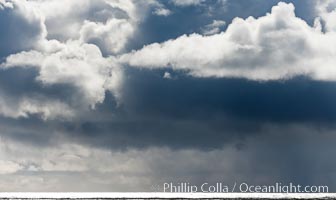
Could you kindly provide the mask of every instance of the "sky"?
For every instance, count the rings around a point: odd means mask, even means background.
[[[326,0],[154,0],[0,0],[0,191],[15,192],[148,192],[153,191],[153,187],[167,182],[199,184],[220,182],[231,185],[244,182],[256,185],[270,185],[276,183],[294,183],[304,185],[327,185],[330,191],[336,192],[336,161],[332,158],[336,152],[336,0]]]

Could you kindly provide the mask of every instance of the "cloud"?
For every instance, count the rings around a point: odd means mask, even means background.
[[[70,39],[72,40],[76,40],[80,39],[85,42],[97,45],[105,56],[122,52],[128,44],[129,40],[137,36],[138,25],[143,21],[153,8],[160,7],[162,5],[154,0],[145,1],[145,0],[136,1],[132,0],[117,1],[119,0],[99,0],[95,1],[85,0],[75,0],[71,1],[61,0],[52,0],[48,1],[42,0],[33,0],[28,2],[41,12],[45,19],[45,24],[48,31],[47,39],[55,39],[61,42],[64,42]]]
[[[303,20],[295,16],[293,4],[280,3],[273,7],[271,13],[257,19],[250,17],[245,20],[238,18],[234,19],[225,32],[210,36],[204,36],[197,34],[186,35],[161,43],[156,43],[145,46],[143,49],[121,56],[121,61],[135,67],[152,68],[172,68],[178,70],[184,70],[193,76],[202,77],[241,77],[254,80],[267,80],[284,79],[300,75],[306,75],[318,80],[336,80],[336,69],[333,64],[335,62],[334,45],[324,45],[327,44],[332,44],[336,41],[335,32],[331,31],[324,33],[320,31],[318,27],[311,27]]]
[[[290,80],[282,81],[277,80],[264,82],[250,81],[245,79],[229,78],[221,78],[215,79],[210,77],[204,78],[190,77],[181,72],[170,70],[168,72],[173,79],[166,79],[162,78],[167,71],[165,70],[135,69],[128,69],[128,77],[123,86],[123,104],[125,108],[136,115],[152,116],[155,119],[164,118],[180,120],[187,119],[197,119],[204,122],[208,120],[213,122],[220,117],[235,119],[245,119],[250,122],[256,121],[291,122],[327,123],[336,120],[336,111],[331,100],[335,98],[335,83],[327,81],[314,81],[307,77],[297,77]]]
[[[193,6],[202,4],[205,1],[203,0],[173,0],[171,1],[174,5],[184,7],[189,6]]]
[[[32,114],[42,115],[44,119],[57,118],[63,113],[65,117],[74,116],[86,107],[94,108],[96,104],[103,103],[106,92],[111,92],[118,99],[123,77],[123,73],[114,56],[123,52],[125,48],[135,36],[139,23],[145,19],[147,14],[153,9],[164,8],[162,4],[155,1],[131,1],[99,0],[94,3],[88,0],[60,1],[56,0],[46,1],[40,0],[24,1],[9,0],[1,2],[1,19],[3,35],[1,41],[3,49],[0,49],[1,55],[1,70],[4,72],[17,67],[23,69],[32,68],[37,71],[36,77],[29,80],[48,88],[67,85],[73,89],[73,94],[65,100],[51,98],[40,89],[30,94],[9,94],[2,91],[4,96],[1,100],[2,104],[0,114],[9,117],[27,117]],[[15,96],[22,98],[14,104],[8,101]],[[57,112],[57,109],[68,110],[70,112]]]
[[[328,0],[326,1],[317,1],[316,6],[316,10],[318,14],[324,23],[324,25],[325,31],[330,32],[336,32],[336,19],[335,21],[336,15],[336,1],[332,0]]]
[[[6,8],[13,8],[13,4],[9,2],[8,2],[5,0],[0,0],[0,9],[2,9],[2,10]]]
[[[10,161],[4,161],[0,160],[0,175],[3,174],[10,174],[18,171],[23,168],[18,164],[14,162]]]
[[[12,91],[15,95],[11,93],[10,87],[5,91],[11,98],[7,102],[15,112],[19,101],[26,96],[31,97],[35,87],[44,95],[39,105],[44,105],[49,101],[59,101],[71,106],[67,111],[73,114],[68,117],[64,111],[53,112],[64,114],[60,116],[51,115],[44,122],[35,115],[14,119],[0,118],[0,128],[2,135],[20,141],[33,144],[37,146],[53,145],[55,137],[63,137],[80,144],[116,150],[125,150],[129,148],[144,149],[152,147],[165,147],[175,149],[193,148],[204,150],[214,149],[229,145],[237,138],[244,138],[255,137],[263,133],[265,122],[285,126],[289,124],[300,124],[304,126],[320,127],[333,129],[336,118],[336,109],[333,101],[336,97],[334,82],[314,81],[305,77],[298,77],[292,80],[282,81],[257,82],[244,79],[231,79],[195,78],[170,70],[127,69],[122,86],[121,101],[116,100],[114,94],[107,91],[104,102],[97,104],[94,110],[82,108],[87,106],[87,101],[81,103],[84,95],[66,85],[60,87],[56,85],[39,88],[39,84],[30,81],[33,75],[27,79],[19,73],[28,74],[29,71],[18,71],[11,67],[9,72],[0,77],[0,85],[8,85],[15,84],[16,91]],[[11,77],[11,73],[17,74],[17,78],[23,81],[22,85],[4,78]],[[165,72],[169,72],[172,78],[163,78]],[[86,106],[78,107],[80,103]]]
[[[29,1],[14,1],[1,1],[1,18],[0,22],[2,26],[1,47],[1,70],[4,74],[13,69],[24,72],[27,67],[37,71],[36,77],[31,77],[29,84],[37,83],[46,88],[59,87],[65,85],[74,89],[72,94],[64,100],[50,97],[46,90],[38,87],[28,95],[24,90],[19,93],[12,93],[8,90],[2,90],[1,107],[0,114],[9,117],[27,117],[32,114],[39,114],[45,119],[57,118],[61,116],[67,117],[76,115],[78,109],[89,107],[94,108],[96,104],[103,102],[106,90],[112,92],[117,99],[120,84],[122,80],[122,71],[111,54],[116,54],[122,51],[136,29],[137,23],[143,19],[153,2],[137,1],[109,1],[101,0],[94,4],[90,1],[41,1],[37,0]],[[9,102],[16,97],[21,97],[15,103]],[[64,4],[68,5],[64,11]]]
[[[205,151],[187,148],[174,150],[169,148],[161,147],[142,149],[128,149],[124,151],[116,151],[92,147],[74,143],[62,141],[59,145],[45,147],[33,146],[4,138],[0,142],[0,185],[1,191],[37,191],[41,192],[64,191],[107,191],[150,192],[153,185],[161,185],[165,182],[171,182],[175,183],[186,182],[197,185],[206,182],[210,183],[221,182],[232,186],[235,182],[239,184],[243,182],[256,185],[269,185],[279,181],[284,185],[290,182],[303,185],[329,185],[329,192],[334,191],[335,183],[333,182],[335,167],[335,161],[327,156],[335,150],[333,142],[335,138],[333,131],[327,131],[319,128],[315,129],[295,125],[284,127],[279,127],[270,125],[265,128],[265,134],[243,140],[238,140],[231,144],[221,148]]]
[[[165,72],[163,76],[163,78],[167,79],[171,79],[172,77],[170,73],[169,72]]]
[[[14,103],[9,99],[7,99],[5,95],[2,95],[2,99],[0,99],[0,112],[4,117],[18,118],[22,117],[26,118],[30,116],[35,114],[40,115],[42,119],[46,120],[49,119],[62,118],[64,119],[73,117],[75,112],[66,104],[59,101],[47,99],[39,98],[31,98],[25,97],[21,99]]]
[[[68,84],[74,86],[83,92],[84,97],[78,97],[86,100],[87,104],[93,107],[104,100],[105,92],[106,90],[113,91],[117,91],[121,78],[121,72],[116,64],[113,67],[113,60],[104,58],[99,49],[94,45],[74,41],[63,44],[59,44],[61,48],[49,53],[44,53],[36,51],[23,52],[7,57],[6,62],[2,64],[2,68],[5,70],[12,67],[36,67],[40,74],[35,79],[45,85],[62,84]]]
[[[172,14],[172,13],[169,9],[163,8],[158,8],[153,12],[155,15],[162,16],[168,16]]]
[[[134,28],[127,20],[121,19],[111,19],[105,24],[92,22],[88,21],[84,22],[84,24],[81,28],[80,33],[80,40],[87,43],[95,44],[100,47],[100,49],[108,54],[112,54],[119,53],[124,47],[127,42],[129,37],[135,32]]]
[[[48,39],[56,39],[60,41],[64,41],[68,39],[78,39],[80,36],[79,31],[83,25],[86,21],[105,24],[108,20],[113,18],[124,19],[130,19],[130,21],[137,16],[137,8],[132,1],[128,0],[123,1],[105,0],[99,0],[94,2],[87,0],[76,0],[72,1],[60,0],[59,1],[55,0],[46,1],[42,0],[34,0],[29,2],[32,6],[39,9],[39,10],[45,18],[46,26],[48,30]]]
[[[203,34],[206,35],[211,35],[216,34],[220,32],[222,27],[226,24],[226,22],[222,20],[213,20],[213,22],[212,23],[205,26],[202,30]]]
[[[53,145],[56,137],[63,137],[70,141],[85,145],[116,150],[125,150],[130,148],[143,149],[154,147],[165,147],[175,149],[193,148],[203,150],[214,149],[229,145],[235,140],[253,137],[264,134],[263,129],[266,122],[280,126],[286,126],[290,124],[299,124],[303,126],[327,128],[333,129],[336,119],[336,109],[333,101],[336,97],[334,82],[314,81],[305,77],[298,77],[292,80],[282,81],[257,82],[244,79],[229,79],[197,78],[186,76],[183,72],[177,73],[169,69],[172,79],[162,78],[167,70],[129,69],[122,85],[121,102],[117,102],[113,94],[107,92],[103,103],[96,105],[95,110],[87,110],[75,107],[79,102],[72,103],[71,98],[82,96],[66,86],[58,88],[50,88],[43,92],[53,97],[69,104],[77,115],[69,119],[65,117],[49,118],[45,121],[40,120],[34,115],[27,118],[12,119],[0,118],[0,128],[4,136],[20,141],[33,144],[37,146]],[[18,98],[14,98],[9,101],[14,104]]]

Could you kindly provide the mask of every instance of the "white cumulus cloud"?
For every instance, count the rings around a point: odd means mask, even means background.
[[[324,22],[326,31],[336,31],[336,1],[334,0],[327,0],[323,1],[317,1],[317,4],[316,9],[318,14]]]
[[[110,91],[117,99],[122,78],[122,70],[115,61],[114,55],[122,52],[125,46],[136,30],[139,23],[145,16],[151,6],[160,6],[155,1],[109,0],[98,0],[94,2],[89,0],[76,0],[72,1],[56,0],[1,0],[0,5],[0,15],[5,21],[5,26],[1,28],[0,49],[0,57],[2,62],[0,67],[3,72],[13,69],[23,69],[30,68],[38,71],[35,81],[44,87],[66,85],[77,89],[72,95],[72,104],[77,101],[81,106],[72,105],[68,102],[50,97],[42,91],[36,91],[32,94],[17,94],[13,95],[0,90],[4,94],[0,98],[0,114],[7,117],[26,117],[32,114],[39,114],[45,119],[63,116],[67,117],[75,115],[77,108],[83,106],[94,108],[96,104],[103,102],[106,91]],[[14,103],[10,99],[17,99]]]
[[[169,40],[162,43],[156,43],[148,45],[137,51],[121,56],[120,61],[135,67],[154,68],[170,68],[188,71],[191,75],[201,77],[242,77],[255,80],[270,80],[287,78],[299,75],[308,75],[314,79],[323,80],[336,80],[336,33],[331,25],[336,19],[336,18],[329,18],[330,22],[326,32],[321,32],[320,28],[317,22],[315,27],[311,27],[303,20],[295,16],[293,4],[280,3],[273,7],[271,12],[262,17],[256,19],[252,17],[248,17],[247,19],[235,18],[225,32],[209,36],[203,36],[198,34],[184,35],[176,39]]]
[[[93,22],[89,21],[85,21],[80,31],[80,38],[83,42],[95,44],[100,47],[101,50],[109,54],[113,54],[118,53],[123,49],[127,42],[130,36],[134,33],[135,29],[127,20],[123,19],[113,19],[108,20],[105,24],[101,23]]]
[[[72,85],[79,89],[83,93],[83,97],[92,108],[98,103],[101,103],[105,97],[105,91],[108,90],[116,92],[122,77],[121,71],[113,61],[113,58],[104,58],[97,46],[91,44],[81,43],[77,41],[69,41],[54,52],[44,52],[32,51],[15,54],[7,57],[6,61],[2,66],[4,69],[18,66],[25,67],[33,67],[37,68],[39,72],[39,76],[35,79],[45,85],[62,84],[67,84]]]

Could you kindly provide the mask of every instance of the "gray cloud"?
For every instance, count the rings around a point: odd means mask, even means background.
[[[142,150],[113,151],[83,146],[77,144],[65,143],[59,146],[43,148],[23,145],[9,140],[1,140],[1,162],[0,169],[2,174],[0,183],[2,191],[134,191],[151,191],[151,185],[156,185],[171,181],[177,183],[184,181],[198,185],[204,182],[214,183],[218,181],[231,185],[246,182],[250,184],[273,184],[278,181],[284,184],[291,182],[304,185],[329,185],[329,191],[334,191],[334,175],[335,162],[327,155],[335,150],[332,142],[335,138],[333,132],[309,128],[295,125],[286,127],[279,127],[270,125],[265,127],[264,134],[245,140],[239,140],[232,144],[225,147],[209,151],[202,151],[195,149],[185,149],[175,150],[164,148],[150,148]],[[8,170],[8,166],[15,166]],[[318,145],[323,142],[323,146]],[[75,182],[81,180],[79,184]]]
[[[228,79],[194,78],[172,72],[172,79],[163,78],[164,71],[136,70],[130,69],[123,85],[121,101],[117,99],[110,93],[105,94],[105,99],[103,103],[96,106],[94,110],[75,107],[80,103],[70,99],[66,101],[72,107],[77,108],[77,116],[66,120],[58,119],[43,121],[28,118],[24,120],[4,120],[1,125],[8,128],[3,134],[18,139],[27,131],[34,137],[48,140],[55,137],[54,133],[58,133],[72,141],[100,147],[118,150],[130,148],[142,148],[164,146],[170,148],[181,149],[185,148],[214,149],[230,144],[234,139],[253,137],[262,133],[263,126],[268,123],[286,126],[288,124],[295,123],[333,129],[336,118],[336,111],[333,106],[334,92],[335,86],[334,82],[324,82],[314,81],[308,78],[301,77],[288,81],[255,82],[242,79]],[[45,92],[57,92],[59,88],[51,88]],[[57,96],[67,95],[61,91]],[[40,139],[35,139],[39,146]]]

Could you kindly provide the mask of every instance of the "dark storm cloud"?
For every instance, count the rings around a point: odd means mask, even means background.
[[[111,149],[144,148],[155,146],[165,146],[173,148],[191,148],[209,149],[218,148],[231,142],[264,133],[264,124],[277,124],[285,127],[290,124],[301,124],[305,126],[323,127],[331,130],[336,119],[336,109],[333,105],[336,86],[335,82],[324,82],[314,81],[304,77],[299,77],[289,80],[265,82],[250,81],[242,79],[213,78],[195,78],[183,75],[183,72],[171,72],[173,78],[167,79],[162,77],[165,71],[158,71],[128,69],[127,76],[123,88],[122,104],[118,105],[114,97],[108,93],[103,104],[97,106],[96,110],[82,111],[81,116],[69,121],[65,120],[52,120],[44,121],[38,118],[11,120],[2,119],[3,132],[7,132],[6,135],[23,140],[27,137],[20,137],[29,132],[32,138],[40,138],[35,141],[46,140],[55,137],[54,133],[59,132],[75,141]],[[20,94],[17,90],[34,91],[40,91],[47,90],[43,94],[50,92],[56,94],[56,98],[66,97],[67,92],[61,88],[42,88],[37,84],[28,84],[23,80],[28,80],[28,83],[34,83],[28,73],[21,77],[19,71],[7,71],[7,75],[15,72],[22,82],[10,84],[12,80],[7,80],[5,85],[12,85],[14,92]],[[13,90],[7,87],[8,92]],[[2,82],[6,80],[4,75]]]
[[[182,118],[203,119],[220,115],[255,121],[285,122],[326,122],[326,123],[335,121],[336,117],[336,109],[333,105],[333,100],[336,96],[335,91],[336,87],[336,83],[332,81],[315,81],[305,77],[297,77],[287,80],[269,81],[265,82],[261,81],[250,81],[245,79],[227,78],[197,78],[186,76],[179,72],[176,73],[172,72],[173,79],[166,79],[162,78],[164,71],[140,70],[129,70],[129,75],[124,87],[125,98],[125,104],[138,114],[167,117],[168,118]]]
[[[172,73],[172,79],[166,79],[162,78],[164,71],[157,71],[128,69],[127,76],[123,89],[123,101],[119,106],[112,95],[108,94],[103,104],[97,106],[96,110],[85,113],[77,119],[66,122],[54,121],[52,128],[56,129],[75,141],[111,149],[144,148],[155,146],[164,146],[172,148],[188,148],[211,149],[218,148],[229,143],[246,138],[264,134],[265,125],[272,124],[285,127],[294,124],[315,128],[321,128],[327,130],[333,130],[336,117],[336,110],[332,105],[335,98],[335,83],[314,81],[304,77],[299,77],[289,80],[266,82],[249,81],[242,79],[226,79],[196,78],[186,76],[181,73]]]

